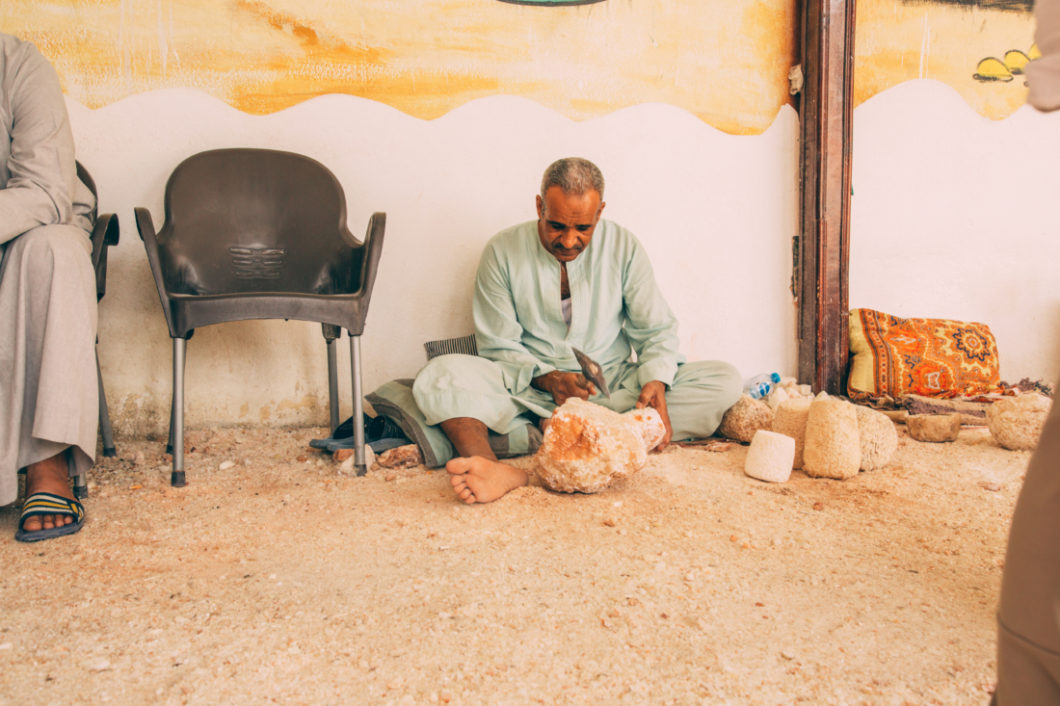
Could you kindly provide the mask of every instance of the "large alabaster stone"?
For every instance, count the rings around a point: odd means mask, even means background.
[[[987,424],[992,436],[1002,447],[1012,450],[1028,450],[1036,448],[1040,436],[1051,405],[1050,399],[1038,392],[1000,399],[989,406],[986,412]]]
[[[753,398],[747,394],[743,394],[740,398],[724,415],[719,427],[719,433],[724,437],[748,443],[753,439],[755,432],[761,429],[771,430],[773,422],[774,412],[765,402]]]
[[[620,414],[604,407],[578,398],[570,398],[554,412],[544,435],[543,443],[536,456],[536,473],[545,486],[555,491],[593,493],[601,491],[619,479],[627,477],[639,470],[646,464],[648,451],[659,443],[665,434],[665,426],[658,412],[650,407]]]
[[[898,442],[898,435],[894,424],[889,417],[881,412],[859,405],[855,405],[859,430],[861,458],[860,469],[867,471],[875,470],[884,467],[890,460],[897,448]]]
[[[795,441],[793,464],[793,468],[799,469],[803,468],[803,457],[805,445],[805,430],[810,406],[813,401],[813,397],[800,397],[786,400],[776,407],[772,426],[772,431],[791,437]]]
[[[821,394],[811,404],[806,421],[803,469],[809,476],[839,479],[847,479],[858,475],[861,463],[860,439],[857,413],[854,404]]]

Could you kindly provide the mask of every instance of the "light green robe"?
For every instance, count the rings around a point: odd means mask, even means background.
[[[517,395],[525,391],[532,378],[555,370],[576,371],[580,369],[571,348],[577,348],[599,363],[609,378],[636,353],[639,386],[656,379],[670,385],[681,361],[677,321],[656,285],[649,258],[631,232],[608,220],[600,220],[587,248],[567,266],[572,305],[572,317],[569,331],[562,315],[560,293],[561,264],[540,244],[536,220],[521,224],[497,234],[487,244],[477,272],[473,302],[473,313],[479,354],[500,364],[507,388]]]
[[[91,192],[76,179],[74,145],[61,87],[55,70],[33,45],[0,32],[0,506],[16,500],[19,469],[73,447],[71,470],[83,471],[93,463],[98,419],[98,387],[95,356],[96,312],[95,275],[91,264],[87,214],[94,208]]]
[[[564,321],[560,296],[560,263],[540,244],[535,221],[520,224],[495,235],[486,246],[476,275],[473,308],[478,356],[448,355],[432,359],[417,376],[413,389],[416,402],[430,425],[456,417],[475,417],[497,434],[524,433],[527,412],[548,418],[556,407],[550,394],[531,387],[531,379],[554,370],[580,371],[571,348],[578,348],[600,363],[611,392],[610,400],[598,394],[591,400],[620,412],[633,408],[644,384],[657,379],[668,386],[666,398],[675,440],[711,435],[725,412],[739,397],[742,385],[739,373],[728,363],[710,360],[684,364],[678,346],[677,322],[656,284],[649,259],[633,233],[610,221],[601,219],[587,248],[567,266],[572,304],[571,327]]]

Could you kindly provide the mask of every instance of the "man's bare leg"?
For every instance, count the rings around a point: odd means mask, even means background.
[[[30,465],[26,469],[26,497],[38,492],[46,492],[69,499],[74,499],[69,484],[69,472],[67,462],[67,452],[62,452],[52,457]],[[26,531],[34,531],[69,524],[75,520],[70,515],[44,515],[28,517],[23,526]]]
[[[459,456],[449,461],[446,466],[454,491],[459,498],[467,503],[485,503],[494,501],[512,490],[528,483],[528,474],[524,471],[499,461],[488,443],[488,429],[485,424],[475,418],[454,418],[441,422],[440,426],[454,446]]]

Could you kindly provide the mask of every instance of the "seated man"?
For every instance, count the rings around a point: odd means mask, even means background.
[[[57,73],[33,45],[0,32],[0,280],[0,506],[17,500],[19,470],[26,470],[26,498],[15,539],[33,541],[78,531],[85,511],[70,491],[69,473],[89,468],[93,461],[98,423],[97,380],[95,357],[96,313],[95,277],[90,257],[89,221],[86,216],[92,209],[91,193],[76,178],[73,138]]]
[[[725,411],[740,397],[742,385],[738,372],[728,363],[713,361],[684,364],[678,349],[677,322],[657,287],[648,257],[633,234],[613,222],[602,220],[604,181],[600,170],[588,160],[572,158],[555,161],[545,172],[536,202],[538,219],[502,231],[488,242],[478,268],[472,305],[479,356],[447,355],[432,359],[417,376],[412,393],[429,424],[439,424],[459,455],[446,464],[457,497],[468,503],[489,502],[528,482],[527,472],[499,461],[488,443],[489,430],[505,435],[526,424],[530,415],[546,420],[569,397],[585,398],[620,412],[649,405],[659,411],[667,430],[657,450],[676,440],[708,436],[716,430]],[[600,364],[612,395],[607,399],[579,371],[572,348],[578,348]]]

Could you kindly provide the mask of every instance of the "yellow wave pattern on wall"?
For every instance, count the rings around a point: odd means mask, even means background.
[[[34,41],[57,66],[67,93],[85,105],[98,107],[142,91],[175,87],[198,88],[252,114],[268,114],[320,95],[343,93],[378,101],[422,119],[434,119],[475,98],[501,94],[524,96],[576,120],[597,117],[636,103],[659,102],[681,107],[723,132],[754,135],[769,127],[780,107],[790,102],[786,73],[795,59],[796,0],[611,0],[571,7],[533,7],[490,0],[359,0],[355,3],[325,0],[6,0],[0,8],[0,29]],[[985,82],[976,78],[978,63],[987,57],[1031,51],[1033,24],[1031,14],[921,0],[859,0],[856,7],[855,106],[904,80],[934,78],[954,87],[974,110],[990,118],[1004,118],[1025,102],[1024,80]]]
[[[1031,13],[1025,12],[931,2],[911,2],[907,0],[858,0],[856,14],[854,100],[855,106],[892,86],[913,79],[934,79],[947,84],[956,90],[973,109],[989,119],[1005,118],[1025,103],[1027,91],[1024,80],[985,83],[976,76],[979,63],[985,57],[1002,57],[1013,49],[1029,55],[1033,42],[1034,21]]]
[[[195,0],[5,0],[0,11],[1,29],[33,41],[56,65],[68,94],[89,107],[98,107],[141,91],[175,87],[199,88],[249,113],[272,113],[317,95],[345,93],[385,103],[421,119],[433,119],[477,97],[501,94],[525,96],[576,120],[596,117],[633,104],[657,101],[682,107],[725,132],[755,134],[768,128],[780,107],[790,102],[786,75],[793,56],[794,0],[706,0],[686,3],[667,0],[613,0],[571,7],[533,7],[488,0],[362,0],[352,3],[329,0],[226,0],[207,3]]]

